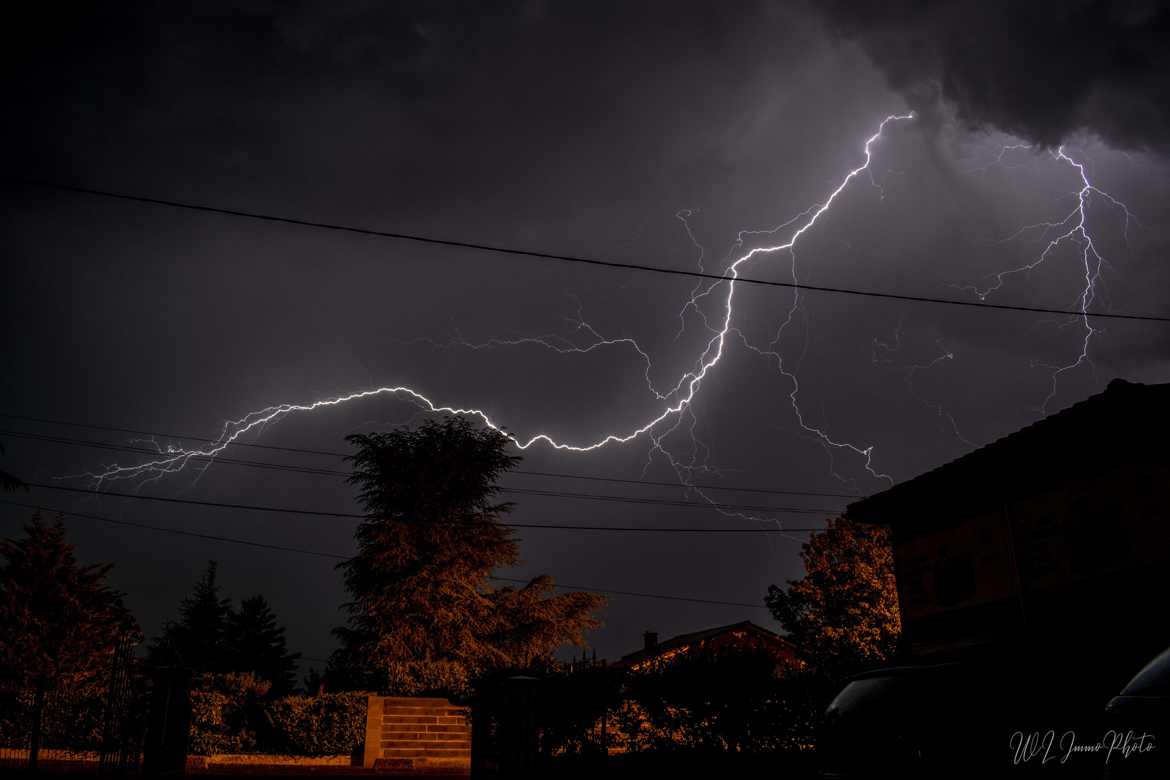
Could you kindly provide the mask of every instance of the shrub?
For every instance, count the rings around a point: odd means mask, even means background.
[[[246,726],[236,702],[229,696],[218,691],[197,690],[191,692],[191,720],[189,750],[194,755],[211,755],[254,751],[257,746],[256,733]]]
[[[261,700],[269,688],[269,684],[251,674],[204,674],[195,680],[191,694],[191,721],[189,751],[197,756],[255,751],[258,746],[258,732],[264,724]]]
[[[358,691],[314,696],[291,696],[269,702],[264,709],[267,722],[265,748],[274,752],[309,756],[351,754],[363,743],[366,723],[367,695]]]
[[[817,706],[807,702],[810,693],[802,675],[792,670],[778,670],[775,658],[766,652],[754,650],[728,650],[685,654],[653,670],[631,673],[627,679],[623,707],[615,714],[615,736],[631,750],[641,749],[763,753],[797,749],[810,740],[809,712]]]

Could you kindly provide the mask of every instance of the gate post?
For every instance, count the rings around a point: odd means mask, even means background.
[[[46,693],[46,685],[43,677],[38,677],[34,694],[33,715],[30,737],[30,745],[28,767],[33,770],[37,769],[42,734],[43,716]]]
[[[499,776],[508,780],[535,777],[538,757],[538,734],[537,715],[539,678],[517,674],[503,681],[503,710],[499,724],[500,730]]]
[[[372,768],[376,759],[382,755],[381,743],[383,728],[383,714],[385,697],[370,694],[367,698],[367,713],[363,760],[362,764],[364,768]]]
[[[185,773],[191,714],[190,689],[191,676],[189,670],[175,667],[156,670],[150,698],[146,743],[144,747],[144,772],[149,775],[159,775],[165,773],[181,774]]]

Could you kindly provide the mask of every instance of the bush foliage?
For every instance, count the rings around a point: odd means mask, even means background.
[[[364,739],[366,716],[366,694],[360,692],[267,698],[269,684],[251,674],[222,674],[200,676],[191,695],[192,713],[189,749],[195,755],[254,752],[310,756],[350,754],[361,745]]]
[[[542,751],[551,758],[603,756],[612,751],[623,753],[668,753],[773,754],[802,752],[814,743],[819,715],[836,688],[810,671],[777,664],[776,659],[764,650],[737,650],[685,653],[655,668],[637,671],[614,667],[593,667],[580,672],[552,676],[542,682],[541,733]]]
[[[196,679],[191,694],[191,707],[192,711],[189,750],[196,755],[249,752],[259,750],[259,732],[263,721],[263,697],[268,693],[269,684],[249,673],[239,674],[204,674]]]
[[[314,696],[290,696],[270,702],[265,708],[269,734],[269,745],[273,752],[294,755],[319,756],[351,753],[363,743],[366,720],[367,695],[358,691]]]

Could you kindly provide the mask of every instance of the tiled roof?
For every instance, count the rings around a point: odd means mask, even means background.
[[[923,474],[849,505],[845,515],[852,520],[895,526],[904,523],[930,522],[930,516],[953,515],[955,505],[974,511],[983,506],[999,508],[1010,497],[1032,493],[1125,463],[1148,462],[1170,463],[1170,451],[1166,446],[1170,432],[1170,383],[1149,385],[1114,379],[1106,390]]]
[[[787,639],[767,629],[746,620],[740,622],[676,636],[658,643],[653,648],[643,649],[623,656],[618,663],[625,665],[634,664],[663,654],[708,640],[736,630],[747,630],[779,643],[790,644]]]

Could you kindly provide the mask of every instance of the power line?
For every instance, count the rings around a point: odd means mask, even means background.
[[[502,486],[499,491],[510,494],[582,500],[611,502],[692,509],[709,509],[784,514],[833,515],[839,514],[841,510],[834,508],[731,504],[629,496],[618,496],[568,491],[556,491]],[[232,458],[224,456],[192,456],[190,460],[201,463],[213,463],[320,476],[345,477],[351,476],[350,472],[340,470],[306,466],[298,464],[283,464]],[[159,451],[143,447],[14,431],[0,431],[0,435],[48,443],[88,447],[112,451],[120,451],[159,456]],[[684,486],[676,483],[675,488]]]
[[[183,536],[279,551],[299,553],[319,557],[342,560],[346,560],[349,556],[308,549],[292,547],[178,529],[124,520],[41,505],[4,499],[0,503],[75,517],[90,519],[110,524]]]
[[[124,434],[213,443],[220,441],[206,437],[86,423],[5,413],[0,413],[0,418],[42,424],[46,424]],[[836,498],[860,498],[860,494],[801,490],[719,485],[694,483],[690,486],[703,490]],[[678,488],[685,486],[675,482],[610,477],[554,472],[532,471],[518,469],[511,472],[518,475],[606,482]],[[266,450],[345,458],[353,453],[234,441],[232,445]],[[35,435],[9,431],[1,435],[24,436]],[[159,453],[143,448],[153,454]]]
[[[29,487],[48,490],[84,494],[97,497],[101,496],[214,508],[346,519],[368,519],[366,514],[262,505],[233,503],[148,495],[111,491],[99,491],[83,488],[28,482]],[[767,533],[782,534],[798,532],[817,532],[824,528],[771,528],[681,527],[611,526],[561,524],[544,524],[500,522],[502,526],[519,529],[534,529],[611,532],[668,533],[721,534],[756,534]]]
[[[595,589],[584,586],[570,585],[559,585],[555,587],[571,591],[596,593],[675,601],[681,601],[711,605],[730,606],[759,609],[769,609],[763,604],[759,604],[687,597],[632,591],[608,589]],[[530,581],[525,579],[492,576],[488,578],[498,581],[526,584]]]
[[[351,556],[302,548],[269,544],[231,537],[222,536],[119,520],[99,515],[69,511],[47,506],[3,499],[0,503],[133,528],[198,538],[206,540],[339,560],[349,560]],[[584,592],[682,602],[756,609],[768,609],[763,604],[757,604],[642,592],[563,584],[556,584],[555,589],[572,592]],[[497,581],[528,584],[529,580],[508,577],[488,576],[492,580]]]
[[[732,281],[731,276],[642,264],[626,263],[579,256],[435,237],[426,235],[382,230],[207,205],[52,182],[3,176],[5,182],[24,186],[221,215],[439,246],[486,252],[519,257],[589,265],[597,267],[663,274],[720,281]],[[893,293],[870,290],[737,277],[733,280],[739,283],[907,302],[956,306],[970,308],[1090,317],[1095,318],[1170,323],[1170,316],[1073,310]]]

